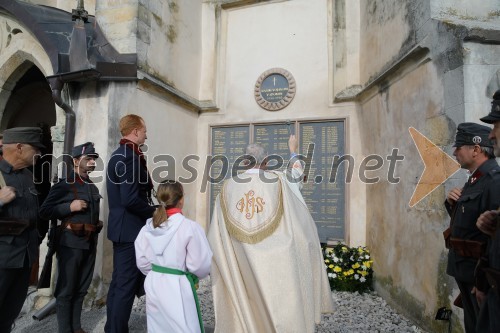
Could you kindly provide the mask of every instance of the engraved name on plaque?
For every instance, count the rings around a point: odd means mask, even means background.
[[[325,242],[328,240],[345,240],[345,170],[343,162],[336,171],[335,181],[333,183],[330,178],[335,155],[342,156],[345,154],[344,149],[345,145],[344,138],[344,121],[331,121],[329,122],[312,122],[299,124],[300,137],[299,148],[301,153],[306,157],[309,144],[314,143],[314,153],[310,165],[309,176],[302,189],[302,194],[318,228],[318,233],[321,241]]]
[[[212,215],[213,209],[216,198],[222,188],[223,180],[231,177],[232,168],[237,158],[245,154],[245,149],[249,143],[250,137],[249,125],[244,126],[222,127],[212,127],[212,139],[211,146],[212,158],[216,160],[213,164],[210,171],[210,177],[217,182],[211,184],[210,189],[210,218]]]

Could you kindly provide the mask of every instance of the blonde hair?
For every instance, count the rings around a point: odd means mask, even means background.
[[[128,114],[120,119],[119,126],[120,132],[122,136],[126,136],[130,134],[135,128],[143,128],[144,126],[144,122],[143,118],[137,115],[133,114]]]
[[[156,197],[160,205],[156,210],[153,215],[153,225],[155,229],[163,223],[163,222],[167,220],[166,209],[173,208],[179,203],[183,196],[183,189],[182,184],[176,181],[172,180],[166,180],[159,185],[157,190]]]

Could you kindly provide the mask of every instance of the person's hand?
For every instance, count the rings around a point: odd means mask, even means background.
[[[482,232],[492,237],[493,237],[494,234],[498,226],[498,211],[492,210],[491,211],[487,211],[481,214],[478,219],[476,223],[477,228]]]
[[[475,287],[474,287],[471,292],[471,294],[475,295],[477,301],[479,306],[481,307],[485,300],[486,300],[487,294],[481,291]]]
[[[460,198],[462,190],[461,188],[454,188],[448,193],[446,201],[451,205],[454,205],[459,198]]]
[[[6,186],[0,189],[0,200],[3,205],[9,203],[16,198],[16,192],[14,187],[8,186]]]
[[[298,142],[295,135],[291,134],[289,139],[288,142],[289,149],[291,154],[297,153],[298,147]]]
[[[86,201],[77,199],[78,200],[73,200],[70,205],[70,208],[71,212],[75,212],[84,211],[87,207],[87,203]]]

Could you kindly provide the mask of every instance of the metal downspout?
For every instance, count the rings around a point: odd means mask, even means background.
[[[61,77],[54,77],[49,79],[49,83],[51,87],[52,91],[52,95],[53,99],[58,106],[64,110],[65,114],[65,129],[63,150],[63,154],[62,177],[64,178],[68,176],[68,170],[71,168],[67,167],[72,165],[71,154],[71,150],[74,144],[75,130],[75,126],[76,116],[74,111],[70,105],[63,100],[62,95],[62,91],[64,83],[62,82]]]

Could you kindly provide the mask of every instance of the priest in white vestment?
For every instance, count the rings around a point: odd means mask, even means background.
[[[215,314],[215,333],[314,333],[316,323],[321,322],[321,313],[333,313],[333,303],[316,227],[300,191],[302,170],[301,164],[297,161],[287,174],[265,170],[265,151],[258,143],[247,146],[246,154],[254,157],[257,163],[255,167],[225,182],[216,201],[208,236],[213,255],[211,274]],[[293,134],[289,140],[290,153],[295,156],[298,144]]]

